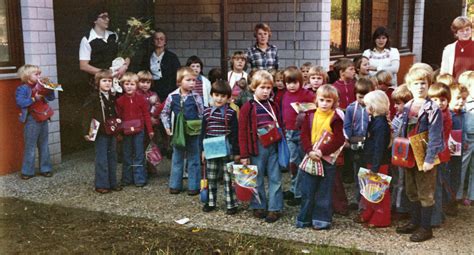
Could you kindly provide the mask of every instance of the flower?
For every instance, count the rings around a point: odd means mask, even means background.
[[[125,58],[129,57],[133,57],[137,48],[145,39],[150,37],[153,32],[151,28],[151,20],[147,20],[143,21],[134,17],[130,17],[126,22],[127,26],[126,32],[119,33],[121,32],[117,29],[117,34],[121,33],[120,34],[118,44],[118,57],[122,57]]]

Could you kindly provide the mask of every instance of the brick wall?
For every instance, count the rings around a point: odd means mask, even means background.
[[[293,0],[269,0],[257,3],[246,0],[228,0],[228,37],[229,57],[235,50],[245,50],[256,42],[252,32],[255,24],[262,22],[268,23],[272,29],[272,36],[270,43],[275,44],[279,48],[280,66],[299,65],[308,61],[328,68],[329,64],[330,0],[322,0],[317,2],[309,0],[297,1],[296,10],[296,25],[294,21],[295,6]],[[168,35],[168,48],[176,53],[183,65],[188,57],[192,55],[197,55],[203,60],[205,67],[204,71],[206,75],[210,68],[220,66],[220,27],[219,1],[215,0],[209,1],[167,0],[165,1],[157,1],[155,5],[155,14],[156,26],[165,30]]]
[[[39,65],[42,71],[42,76],[50,77],[52,81],[57,82],[56,46],[53,7],[52,0],[21,0],[21,10],[23,34],[24,46],[25,63]],[[52,161],[55,165],[61,162],[61,154],[59,120],[59,107],[57,99],[50,103],[55,112],[49,124],[49,147]]]
[[[412,51],[415,55],[415,62],[420,62],[422,58],[423,29],[424,13],[425,0],[416,0],[415,5],[415,15],[414,19],[413,38],[413,47]]]

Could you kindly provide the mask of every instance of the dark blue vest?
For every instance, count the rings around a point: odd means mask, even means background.
[[[198,107],[196,101],[194,101],[198,99],[191,95],[186,98],[186,100],[183,104],[184,108],[183,110],[185,120],[192,120],[199,119],[198,111]],[[175,116],[178,114],[181,109],[180,101],[182,97],[178,94],[174,94],[172,95],[171,110],[175,115]]]
[[[102,69],[108,69],[111,65],[113,60],[117,57],[118,49],[117,38],[115,34],[110,34],[108,37],[106,42],[99,38],[93,39],[95,40],[90,41],[91,51],[91,59],[89,64],[95,67]],[[87,38],[90,36],[88,35],[85,37]]]

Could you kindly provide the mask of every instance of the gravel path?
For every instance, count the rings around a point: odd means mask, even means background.
[[[93,188],[94,170],[93,151],[85,151],[64,157],[63,163],[55,168],[55,175],[51,178],[36,177],[27,181],[20,180],[18,173],[0,177],[0,197],[16,197],[37,202],[60,205],[129,216],[144,217],[162,223],[169,223],[188,216],[191,220],[188,224],[197,227],[245,233],[284,239],[288,239],[317,244],[323,244],[391,254],[474,254],[474,209],[470,207],[462,207],[457,218],[448,218],[442,228],[434,230],[435,238],[423,243],[410,243],[407,235],[399,235],[395,233],[395,227],[379,229],[370,229],[352,222],[353,215],[347,217],[335,216],[333,228],[329,231],[315,231],[308,229],[298,229],[294,227],[295,217],[299,208],[286,206],[283,218],[274,224],[269,224],[257,219],[253,218],[250,210],[241,210],[237,215],[229,216],[225,214],[224,201],[219,197],[219,211],[204,214],[201,210],[202,206],[198,197],[189,197],[185,192],[178,195],[169,195],[167,186],[169,167],[168,159],[161,163],[158,175],[151,178],[148,185],[143,188],[127,187],[122,191],[103,195],[94,192]]]

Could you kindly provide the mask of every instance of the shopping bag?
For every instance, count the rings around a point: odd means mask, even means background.
[[[358,179],[360,190],[360,194],[368,201],[372,203],[378,203],[382,201],[391,181],[391,177],[387,175],[380,173],[374,173],[367,169],[361,167],[358,173]]]
[[[160,151],[158,146],[153,142],[150,142],[145,152],[146,158],[149,163],[156,167],[162,160],[162,155]]]

